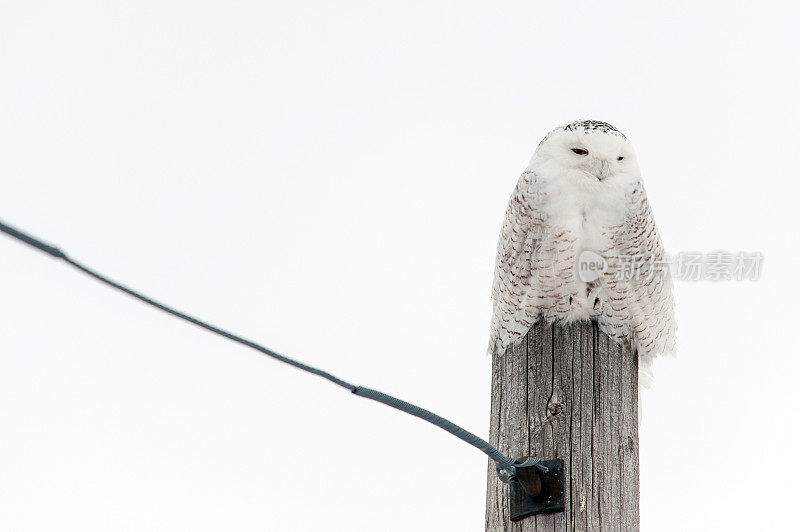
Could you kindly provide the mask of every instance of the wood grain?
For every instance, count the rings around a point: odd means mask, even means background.
[[[535,324],[520,344],[493,358],[490,439],[502,452],[514,457],[535,456],[543,459],[562,458],[565,463],[565,511],[561,513],[533,516],[512,524],[508,512],[509,487],[498,480],[493,463],[489,463],[486,508],[486,532],[581,531],[631,531],[639,529],[638,396],[638,369],[636,356],[630,346],[617,344],[599,330],[594,322],[580,322],[571,324]]]

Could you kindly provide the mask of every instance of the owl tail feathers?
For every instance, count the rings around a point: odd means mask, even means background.
[[[638,362],[638,378],[637,401],[637,415],[638,425],[641,426],[642,420],[642,414],[643,408],[642,404],[643,398],[642,390],[652,388],[654,381],[654,373],[653,362],[654,358],[637,350]]]
[[[642,421],[642,413],[643,409],[642,404],[643,395],[641,386],[639,386],[637,392],[637,418],[638,426],[641,427]]]
[[[502,345],[500,341],[499,336],[493,329],[490,338],[487,349],[487,355],[492,356],[496,354],[500,354],[500,352]]]
[[[650,389],[654,382],[653,356],[644,355],[639,351],[638,376],[638,380],[639,388]]]

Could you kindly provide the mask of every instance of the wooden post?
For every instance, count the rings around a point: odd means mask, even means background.
[[[490,428],[490,442],[508,455],[516,458],[532,456],[544,459],[560,458],[564,460],[565,508],[564,512],[531,516],[514,523],[509,520],[509,487],[497,478],[493,462],[489,467],[487,493],[486,532],[528,532],[544,530],[586,531],[611,530],[631,531],[639,529],[638,370],[637,359],[630,346],[619,345],[599,331],[596,323],[582,322],[566,325],[547,325],[540,322],[533,326],[521,344],[508,350],[505,355],[494,355],[492,375],[492,414]]]

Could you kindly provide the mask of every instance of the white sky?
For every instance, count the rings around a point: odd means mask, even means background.
[[[494,248],[509,194],[541,137],[557,124],[581,117],[609,120],[633,140],[654,210],[668,251],[761,251],[766,259],[759,283],[678,283],[679,357],[656,365],[656,388],[646,393],[641,431],[641,505],[643,530],[776,529],[796,514],[797,382],[796,298],[798,105],[797,10],[794,4],[728,2],[515,4],[415,3],[155,2],[18,2],[0,2],[0,218],[61,246],[73,256],[159,299],[358,383],[375,387],[427,407],[484,436],[488,434],[490,361],[486,356]],[[127,299],[48,257],[2,236],[0,246],[0,527],[4,530],[191,530],[382,531],[483,529],[486,460],[479,452],[427,424],[365,400]]]

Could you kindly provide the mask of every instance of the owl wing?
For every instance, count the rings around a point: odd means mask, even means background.
[[[490,353],[504,352],[507,347],[526,334],[537,318],[542,306],[548,304],[546,295],[537,289],[548,251],[541,246],[548,236],[548,224],[541,206],[545,199],[545,193],[541,182],[533,172],[525,172],[521,176],[509,201],[498,244],[494,282],[492,290],[493,308],[489,349]]]
[[[609,228],[607,235],[610,246],[602,252],[609,265],[603,277],[603,287],[606,293],[599,322],[601,330],[618,340],[632,339],[640,357],[640,364],[645,374],[655,356],[674,352],[676,327],[672,289],[672,281],[662,242],[642,182],[638,181],[626,195],[626,210],[622,223]]]

